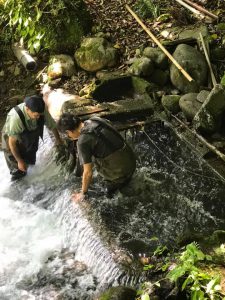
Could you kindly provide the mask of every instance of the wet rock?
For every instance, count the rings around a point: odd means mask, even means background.
[[[85,38],[81,44],[80,48],[75,52],[75,58],[79,66],[86,71],[95,72],[104,68],[115,66],[118,60],[118,56],[117,49],[111,46],[111,45],[106,39],[99,37],[91,37],[89,38]]]
[[[176,114],[177,113],[179,112],[180,108],[179,103],[179,99],[180,101],[181,96],[177,95],[165,95],[163,96],[161,101],[164,108],[169,111]]]
[[[99,296],[98,300],[135,300],[136,292],[135,290],[127,287],[119,286],[117,287],[113,287],[104,292],[103,294]]]
[[[170,68],[170,78],[173,85],[181,91],[185,93],[194,92],[199,92],[199,86],[203,86],[206,82],[207,78],[207,65],[204,57],[199,51],[194,48],[190,46],[185,44],[180,44],[176,49],[173,55],[174,58],[184,69],[194,80],[191,82],[189,82],[173,63]]]
[[[45,264],[34,278],[29,278],[18,283],[17,287],[22,289],[31,291],[32,295],[36,295],[38,299],[46,299],[69,300],[89,300],[93,299],[93,295],[96,288],[97,283],[95,277],[87,270],[87,266],[83,263],[75,260],[75,252],[69,252],[66,248],[60,253],[56,252],[51,256],[50,256]]]
[[[121,245],[123,247],[124,247],[130,251],[135,255],[137,255],[141,252],[142,253],[147,253],[151,250],[150,249],[149,245],[142,241],[143,240],[134,239],[130,239],[130,240],[122,242]]]
[[[145,57],[140,57],[142,58],[135,58],[132,64],[129,68],[127,72],[132,75],[139,76],[145,76],[143,77],[150,76],[153,72],[153,64],[151,60],[149,58]]]
[[[180,109],[181,109],[187,119],[191,121],[199,110],[202,104],[200,103],[202,102],[197,101],[197,98],[198,94],[196,93],[189,93],[184,95],[180,98],[179,103]]]
[[[55,79],[59,78],[63,76],[67,77],[71,77],[76,72],[74,59],[71,56],[63,54],[59,54],[61,55],[56,55],[51,57],[50,60],[48,70],[48,78],[51,79]]]
[[[161,49],[157,48],[150,47],[146,47],[143,52],[143,55],[149,58],[154,64],[157,68],[164,70],[168,67],[168,59],[167,57]]]
[[[222,86],[223,85],[216,85],[212,90],[203,104],[198,112],[195,116],[193,120],[193,124],[195,128],[195,129],[210,133],[217,131],[220,127],[221,126],[223,113],[225,109],[225,91]]]

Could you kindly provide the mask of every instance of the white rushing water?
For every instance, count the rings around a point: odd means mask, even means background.
[[[56,216],[50,211],[32,204],[32,193],[27,194],[22,192],[30,202],[24,202],[19,192],[17,199],[15,193],[11,196],[11,190],[13,185],[18,185],[20,184],[11,182],[9,173],[4,158],[3,152],[0,152],[0,164],[1,168],[0,177],[0,299],[9,295],[9,299],[14,299],[15,287],[16,283],[27,277],[30,277],[38,272],[46,259],[53,251],[61,249],[63,245],[62,238],[62,229],[57,224]],[[38,167],[38,164],[31,172],[31,180],[33,180],[32,175]],[[21,291],[21,296],[23,295],[23,291]]]
[[[28,292],[17,285],[26,280],[38,281],[37,276],[38,272],[43,269],[48,258],[55,253],[60,253],[64,248],[77,252],[73,260],[84,262],[94,275],[93,276],[101,278],[102,285],[113,281],[121,275],[121,271],[114,262],[110,253],[103,245],[100,238],[97,236],[77,204],[71,202],[70,197],[73,185],[66,183],[68,178],[61,171],[61,167],[56,165],[53,161],[52,142],[46,132],[45,143],[41,142],[38,153],[36,165],[28,169],[28,175],[19,181],[11,182],[9,172],[5,162],[3,152],[0,152],[0,164],[1,168],[0,177],[0,300],[43,299],[56,299],[57,296],[50,298],[50,293],[46,296],[34,296],[31,291]],[[80,280],[81,287],[85,290],[85,280],[87,290],[90,285],[90,275]]]
[[[124,270],[124,260],[120,260],[122,256],[120,251],[123,247],[135,257],[138,252],[147,251],[151,248],[149,240],[156,235],[164,243],[170,241],[174,242],[177,237],[194,232],[207,232],[224,226],[224,212],[223,207],[225,186],[205,164],[176,140],[167,128],[160,128],[153,124],[149,136],[154,143],[147,139],[143,133],[136,137],[135,145],[139,161],[139,165],[130,184],[122,193],[118,193],[111,200],[99,193],[100,189],[97,178],[93,188],[95,195],[89,199],[82,209],[83,204],[73,203],[70,198],[71,193],[80,187],[81,180],[72,174],[68,175],[63,171],[62,167],[54,162],[54,154],[51,150],[53,143],[46,132],[45,141],[41,142],[36,165],[28,170],[28,175],[18,182],[11,182],[9,173],[2,152],[0,154],[0,300],[53,300],[58,299],[58,293],[62,299],[92,300],[96,290],[110,285],[123,284],[131,284],[136,282],[136,269],[134,275]],[[71,268],[77,261],[85,266],[85,271],[79,273],[77,267]],[[166,149],[166,155],[159,150]],[[125,254],[125,263],[127,258]]]

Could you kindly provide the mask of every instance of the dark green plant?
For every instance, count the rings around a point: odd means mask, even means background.
[[[0,27],[3,28],[3,34],[6,35],[10,33],[14,41],[20,41],[26,45],[31,52],[38,52],[42,48],[56,49],[59,42],[64,43],[66,49],[68,43],[78,44],[83,34],[89,30],[90,26],[90,18],[85,8],[86,8],[83,0],[75,0],[73,1],[65,0],[4,0],[0,7]]]
[[[189,300],[204,300],[208,299],[215,300],[224,299],[220,293],[220,276],[216,275],[214,276],[204,271],[204,266],[199,266],[203,261],[207,261],[212,260],[211,256],[205,255],[198,247],[195,243],[190,243],[192,244],[187,245],[185,250],[179,258],[179,261],[176,267],[168,273],[167,277],[173,282],[177,283],[178,287],[183,291],[185,290]]]
[[[160,14],[160,10],[158,4],[153,0],[138,0],[136,4],[135,5],[134,9],[139,16],[144,19],[151,18],[157,18]]]

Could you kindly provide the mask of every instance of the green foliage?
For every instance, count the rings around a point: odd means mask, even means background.
[[[221,83],[223,86],[224,88],[225,86],[225,72],[223,76],[221,79]]]
[[[160,282],[158,281],[153,283],[149,282],[144,282],[146,283],[142,284],[141,290],[138,290],[137,292],[137,296],[136,300],[150,300],[150,298],[149,293],[150,295],[154,287],[160,287]]]
[[[26,44],[26,45],[31,52],[38,52],[41,47],[46,48],[56,48],[59,41],[67,43],[67,38],[70,38],[74,44],[78,43],[81,37],[88,28],[88,22],[90,23],[89,15],[86,13],[84,2],[81,0],[75,0],[73,1],[65,0],[5,0],[3,5],[0,6],[0,27],[4,27],[3,34],[6,35],[10,33],[14,41],[20,41]]]
[[[170,280],[176,282],[180,286],[182,291],[185,290],[188,296],[188,299],[195,300],[203,300],[207,299],[216,300],[223,299],[219,292],[220,290],[220,276],[213,276],[207,273],[202,271],[199,267],[199,263],[208,260],[212,260],[211,256],[205,255],[198,247],[195,243],[190,243],[192,244],[187,245],[185,250],[182,254],[179,259],[179,264],[172,270],[167,275]]]
[[[154,0],[138,0],[134,8],[136,12],[140,17],[144,19],[149,18],[157,18],[160,14],[160,10],[158,5],[156,4],[158,3],[154,3]]]

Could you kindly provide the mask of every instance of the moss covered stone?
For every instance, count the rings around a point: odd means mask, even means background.
[[[136,292],[134,289],[126,287],[120,286],[116,287],[113,287],[104,292],[98,299],[101,300],[135,300]]]
[[[104,68],[110,67],[114,66],[117,62],[118,58],[118,54],[116,49],[110,45],[110,43],[105,39],[101,37],[92,37],[88,38],[85,38],[81,44],[80,48],[75,52],[75,58],[79,66],[86,71],[95,72]]]

